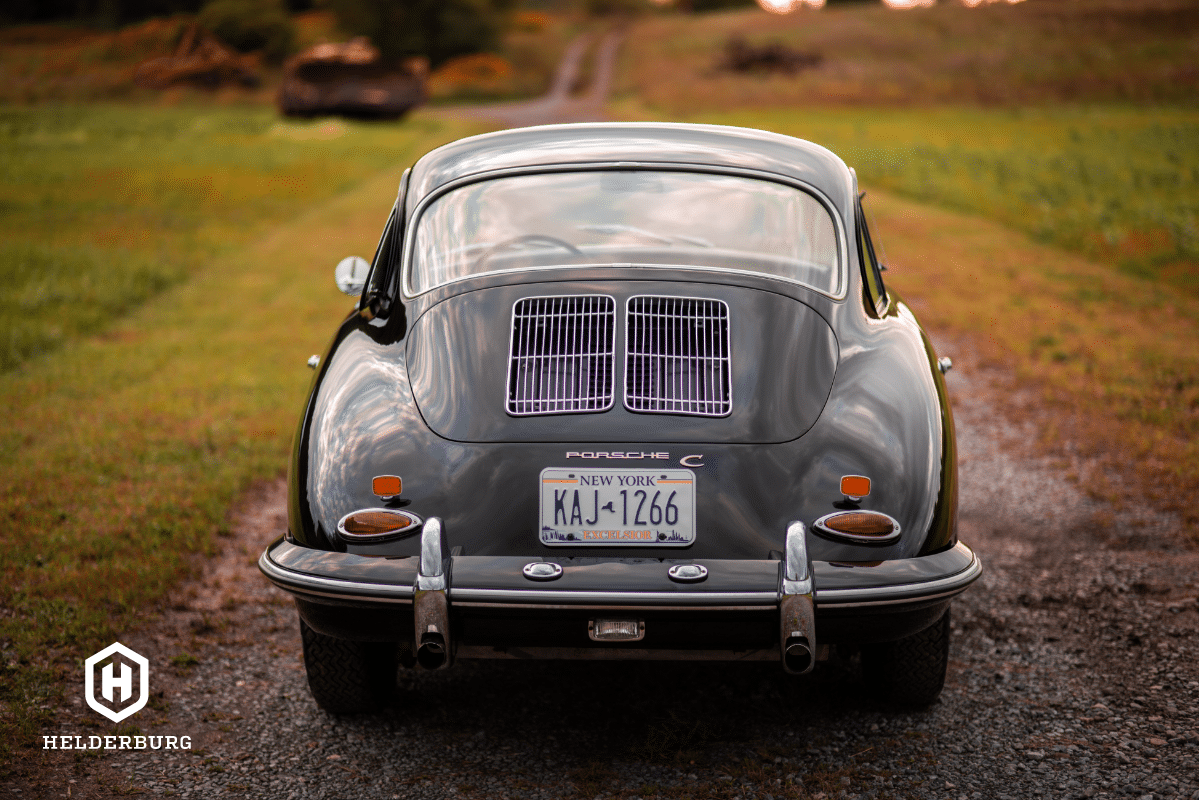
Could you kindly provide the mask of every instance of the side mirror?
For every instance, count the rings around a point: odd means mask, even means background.
[[[336,285],[339,290],[348,295],[357,297],[362,294],[370,269],[370,264],[362,258],[357,256],[353,256],[342,259],[336,266],[334,276]]]

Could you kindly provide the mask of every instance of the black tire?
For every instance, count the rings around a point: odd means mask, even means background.
[[[310,691],[319,706],[334,714],[351,714],[377,710],[389,702],[394,692],[398,658],[396,643],[390,642],[369,642],[345,640],[327,636],[313,630],[301,618],[300,623],[304,659]]]
[[[904,706],[923,707],[935,702],[943,689],[947,669],[950,637],[950,614],[948,608],[940,619],[928,628],[898,641],[864,646],[861,653],[863,676],[867,686],[878,699]]]

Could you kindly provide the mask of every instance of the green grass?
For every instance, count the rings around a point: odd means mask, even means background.
[[[472,132],[465,127],[418,117],[397,125],[278,124],[267,111],[102,108],[5,112],[10,137],[19,138],[25,151],[11,170],[30,190],[27,204],[8,185],[1,238],[12,252],[31,252],[66,278],[67,290],[38,274],[6,298],[37,294],[39,282],[59,294],[35,315],[63,325],[56,351],[26,360],[0,377],[0,579],[0,775],[14,744],[28,745],[45,726],[65,682],[78,680],[78,661],[154,610],[225,527],[231,502],[254,480],[279,475],[310,375],[303,362],[322,347],[350,302],[332,286],[332,266],[345,254],[371,255],[404,167],[436,144]],[[65,324],[89,285],[115,300],[80,327]],[[143,220],[145,232],[113,246],[105,235],[134,219]],[[80,129],[109,146],[71,149]],[[111,143],[138,142],[127,152]],[[100,175],[122,176],[102,185]],[[44,146],[41,160],[28,153]]]
[[[882,187],[909,198],[997,220],[1038,240],[1068,249],[1135,275],[1151,278],[1199,297],[1199,163],[1191,156],[1199,151],[1199,109],[1069,106],[1019,109],[943,108],[912,110],[884,109],[778,109],[700,114],[703,121],[763,128],[811,140],[829,147],[857,170],[862,187]]]
[[[132,106],[102,105],[48,108],[0,108],[0,340],[0,372],[104,326],[116,317],[197,271],[211,259],[240,247],[267,228],[307,209],[312,202],[348,188],[382,168],[412,157],[411,141],[431,132],[430,123],[410,122],[401,130],[391,125],[359,125],[337,122],[288,123],[266,108],[140,108]]]

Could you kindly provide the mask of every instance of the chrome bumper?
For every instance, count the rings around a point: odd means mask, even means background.
[[[259,568],[274,585],[309,601],[334,601],[373,606],[412,605],[415,616],[417,652],[428,656],[421,661],[432,667],[446,666],[457,648],[450,640],[449,612],[453,607],[562,609],[630,612],[640,609],[690,611],[777,611],[779,615],[779,649],[774,652],[789,671],[808,672],[818,652],[815,625],[817,613],[896,608],[945,600],[965,590],[981,573],[981,563],[971,549],[961,542],[941,553],[909,559],[851,564],[811,561],[806,548],[806,532],[801,522],[789,525],[783,561],[678,560],[706,567],[707,577],[699,583],[674,583],[665,576],[673,561],[570,563],[570,558],[548,558],[565,566],[560,578],[544,583],[523,578],[520,570],[534,558],[449,556],[441,521],[433,517],[423,526],[420,558],[390,559],[314,550],[278,539],[259,558]]]

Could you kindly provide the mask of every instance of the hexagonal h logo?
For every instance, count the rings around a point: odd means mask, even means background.
[[[85,660],[85,699],[91,708],[117,724],[143,708],[149,699],[149,660],[118,642],[116,642]],[[133,665],[139,675],[137,695],[134,694]],[[97,670],[100,674],[101,697],[96,696]],[[98,670],[99,663],[115,655],[120,655]]]

